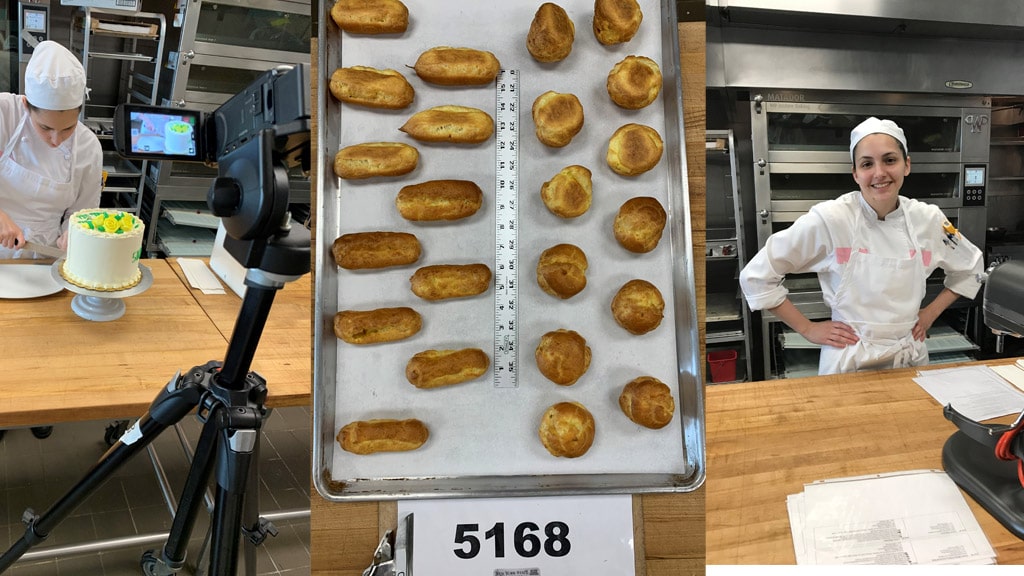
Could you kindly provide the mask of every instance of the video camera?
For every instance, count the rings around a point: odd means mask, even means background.
[[[272,130],[280,141],[275,141],[275,148],[283,153],[288,167],[301,163],[308,170],[309,162],[310,118],[309,69],[304,65],[281,67],[267,71],[213,112],[136,104],[121,104],[116,107],[114,118],[114,144],[118,153],[127,158],[202,162],[211,165],[264,130]],[[303,147],[307,153],[303,159],[299,156]]]
[[[206,200],[215,216],[221,217],[227,236],[224,247],[244,268],[255,268],[288,276],[300,275],[309,271],[308,257],[304,265],[297,252],[309,253],[309,231],[287,237],[291,226],[288,208],[288,168],[298,166],[308,173],[311,161],[311,119],[309,66],[301,64],[280,67],[265,72],[248,86],[211,113],[194,110],[131,104],[117,105],[114,118],[114,141],[117,152],[126,158],[201,162],[218,168],[218,177],[213,181]]]

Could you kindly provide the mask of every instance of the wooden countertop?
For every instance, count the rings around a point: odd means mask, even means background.
[[[705,539],[704,532],[705,488],[684,494],[650,494],[634,497],[638,556],[637,576],[682,576],[704,574]],[[358,502],[334,503],[326,501],[314,491],[312,496],[311,519],[311,568],[313,576],[358,576],[371,564],[373,552],[385,531],[396,526],[396,505],[392,502]],[[701,22],[679,23],[684,100],[684,119],[694,252],[695,280],[697,284],[698,316],[702,336],[704,312],[703,299],[705,176],[704,132],[705,124],[705,24]]]
[[[65,421],[131,417],[143,414],[160,389],[175,373],[223,356],[226,342],[200,306],[164,260],[143,260],[153,275],[153,285],[142,293],[125,299],[126,309],[124,316],[112,322],[95,322],[82,319],[70,308],[75,294],[67,290],[41,298],[1,301],[0,330],[8,341],[3,356],[5,377],[0,379],[0,422],[4,427],[47,424]]]
[[[306,274],[277,292],[254,358],[252,369],[264,377],[267,381],[269,390],[268,405],[273,407],[306,406],[311,404],[312,345],[311,312],[313,303],[312,280],[310,275]],[[175,257],[167,261],[215,326],[226,342],[230,340],[241,304],[241,298],[225,286],[225,294],[205,294],[200,290],[191,288]],[[223,359],[226,351],[226,347],[214,358]],[[209,258],[201,259],[208,264]]]
[[[957,428],[943,418],[942,407],[912,380],[916,369],[895,370],[738,384],[707,386],[707,560],[708,564],[794,564],[795,559],[785,497],[802,492],[804,483],[831,478],[919,469],[941,469],[941,446]],[[1010,533],[965,493],[966,498],[1002,564],[1024,564],[1024,542]],[[987,361],[989,365],[1011,363],[1013,359]]]
[[[241,300],[231,292],[223,296],[208,296],[191,289],[166,259],[143,260],[153,275],[153,285],[143,293],[125,299],[126,315],[112,322],[92,322],[78,317],[70,307],[75,294],[67,290],[41,298],[0,301],[0,331],[8,342],[2,354],[5,378],[0,378],[0,426],[9,427],[50,424],[65,421],[140,417],[159,391],[179,369],[183,371],[213,359],[222,360]],[[310,398],[310,282],[308,276],[279,292],[253,367],[270,382],[269,406],[309,405]]]

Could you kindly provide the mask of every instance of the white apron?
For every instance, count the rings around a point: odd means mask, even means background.
[[[0,205],[7,214],[23,231],[26,240],[54,247],[61,232],[61,221],[66,210],[75,201],[73,170],[69,169],[69,182],[60,182],[17,163],[12,155],[15,148],[21,144],[21,135],[30,117],[25,114],[7,143],[0,158]],[[0,259],[37,257],[34,252],[28,252],[18,249],[11,250],[0,246]],[[78,148],[76,130],[70,162],[70,168],[74,167]]]
[[[855,371],[914,366],[928,364],[928,353],[924,342],[914,340],[911,331],[917,321],[925,289],[925,279],[922,250],[916,239],[915,231],[908,215],[904,211],[903,218],[913,249],[913,256],[906,258],[887,258],[857,251],[863,214],[859,209],[855,221],[851,257],[844,270],[832,309],[832,319],[850,325],[859,337],[859,342],[842,348],[822,345],[819,366],[819,374],[846,373]]]

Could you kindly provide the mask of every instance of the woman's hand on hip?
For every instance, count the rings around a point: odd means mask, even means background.
[[[920,310],[918,319],[912,329],[912,336],[915,340],[924,341],[928,332],[937,317],[933,316],[927,308]]]
[[[811,322],[810,325],[802,334],[810,342],[824,346],[830,346],[838,348],[843,348],[849,345],[856,344],[859,339],[852,327],[842,322],[827,320],[829,321]]]
[[[24,234],[20,227],[4,212],[0,209],[0,246],[9,249],[16,249],[25,243]]]

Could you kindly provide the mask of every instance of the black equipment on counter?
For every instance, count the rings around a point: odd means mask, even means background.
[[[942,414],[959,428],[946,442],[942,451],[942,464],[949,476],[1008,530],[1024,540],[1024,434],[1017,433],[1024,431],[1024,411],[1009,425],[990,425],[972,421],[947,404]],[[1024,330],[1024,262],[1011,260],[989,267],[982,305],[985,323],[1000,339],[1007,334],[1020,338]]]

